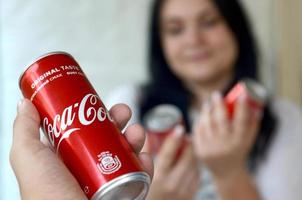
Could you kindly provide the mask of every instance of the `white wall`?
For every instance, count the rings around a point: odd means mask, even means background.
[[[0,9],[1,24],[0,59],[0,106],[1,110],[0,121],[4,123],[0,130],[0,142],[1,146],[0,153],[0,178],[0,199],[19,200],[18,189],[15,179],[8,163],[8,156],[12,135],[12,125],[16,112],[16,104],[21,97],[18,87],[18,78],[24,67],[33,59],[40,55],[50,51],[63,50],[71,53],[78,61],[101,96],[106,96],[112,87],[126,83],[134,83],[144,81],[146,77],[145,61],[147,8],[150,0],[113,0],[107,1],[93,0],[89,1],[81,0],[76,1],[72,0],[57,1],[49,0],[29,0],[25,1],[19,0],[1,0]],[[271,0],[259,0],[255,1],[243,0],[252,8],[257,7],[258,14],[252,12],[255,16],[254,21],[257,27],[262,29],[257,33],[261,38],[266,55],[271,55],[268,47],[272,43],[267,43],[269,28],[268,10]],[[264,61],[269,63],[270,59]],[[263,15],[263,19],[258,18]]]

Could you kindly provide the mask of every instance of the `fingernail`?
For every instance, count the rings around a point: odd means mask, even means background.
[[[173,136],[177,138],[181,137],[184,133],[184,127],[181,125],[176,125],[173,131]]]
[[[17,106],[17,112],[19,115],[21,108],[22,110],[22,107],[24,103],[24,99],[20,99]]]
[[[220,92],[216,91],[212,93],[212,101],[216,103],[217,103],[221,102],[222,98],[222,96]]]

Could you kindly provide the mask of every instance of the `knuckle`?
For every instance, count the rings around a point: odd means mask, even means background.
[[[9,153],[9,161],[12,167],[14,166],[15,162],[16,150],[13,144],[12,146]]]
[[[167,174],[163,172],[163,171],[159,169],[155,169],[154,173],[153,182],[154,183],[161,185],[166,185],[167,181]]]
[[[197,151],[196,154],[197,157],[202,160],[204,159],[204,153],[200,151]]]
[[[16,129],[20,122],[20,117],[18,116],[14,119],[13,126],[14,131]]]
[[[177,183],[176,185],[175,181],[170,181],[168,185],[167,183],[165,186],[166,193],[169,195],[173,195],[177,193],[178,189],[177,188]]]
[[[143,126],[138,123],[136,123],[129,125],[127,128],[127,129],[132,130],[144,131],[144,130]]]
[[[23,127],[21,128],[25,131],[26,130],[32,130],[39,127],[39,121],[37,121],[30,117],[24,116],[17,116],[14,121],[13,126],[14,131],[18,128]]]

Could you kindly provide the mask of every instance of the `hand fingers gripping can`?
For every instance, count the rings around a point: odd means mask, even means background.
[[[64,52],[53,52],[42,56],[32,63],[21,76],[19,82],[21,90],[25,98],[30,99],[36,107],[42,120],[41,125],[47,138],[56,152],[74,176],[89,199],[95,200],[140,199],[144,199],[147,193],[150,182],[150,177],[143,169],[137,157],[123,136],[113,122],[113,120],[101,100],[78,64],[71,55]]]

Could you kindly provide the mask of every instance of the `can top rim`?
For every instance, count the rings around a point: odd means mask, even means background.
[[[20,75],[18,80],[19,86],[20,90],[21,88],[21,81],[27,70],[36,62],[48,56],[53,55],[67,55],[73,57],[72,55],[64,51],[53,51],[51,52],[50,52],[43,54],[35,59],[34,59],[25,66],[22,71]]]
[[[252,98],[261,103],[264,103],[268,101],[269,95],[265,87],[259,83],[251,79],[245,78],[247,79],[243,79],[242,83],[243,82],[247,90],[252,97]]]
[[[147,129],[158,132],[161,132],[166,130],[173,124],[177,123],[181,117],[182,116],[181,112],[177,106],[170,104],[161,104],[156,106],[146,113],[145,118],[144,116],[143,122]],[[169,120],[166,119],[170,118],[169,119]]]

